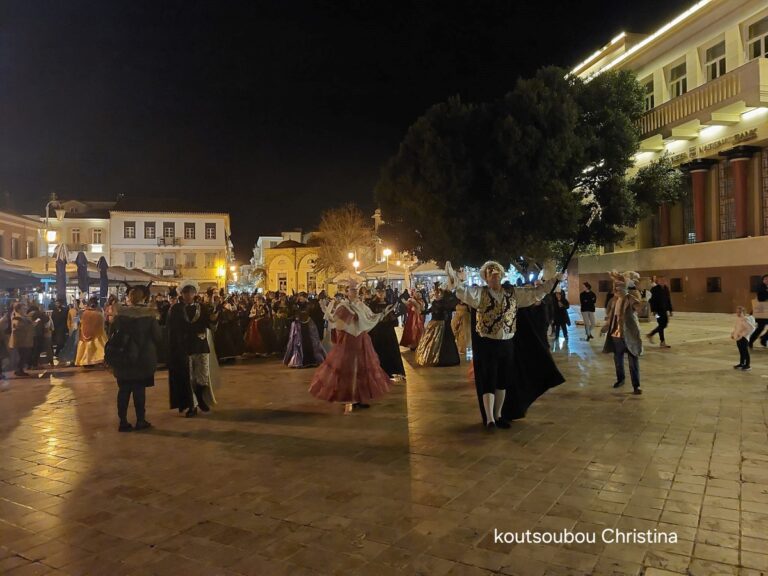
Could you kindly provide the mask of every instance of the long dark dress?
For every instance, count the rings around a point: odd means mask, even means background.
[[[296,316],[291,325],[290,335],[284,359],[284,364],[293,368],[301,368],[319,366],[327,356],[321,344],[315,322],[309,316],[309,309],[307,303],[299,303],[296,307]]]
[[[235,312],[221,305],[218,309],[218,322],[214,334],[214,340],[217,358],[220,360],[236,358],[243,353],[243,341],[240,332]]]
[[[188,306],[181,302],[171,306],[167,320],[169,347],[167,360],[169,372],[169,391],[171,408],[180,410],[191,409],[194,405],[190,369],[190,356],[198,354],[209,354],[210,350],[207,339],[199,334],[205,335],[207,329],[211,328],[210,318],[211,314],[210,308],[205,304],[198,305],[201,313],[197,314],[195,305]]]
[[[390,377],[399,376],[404,376],[405,372],[400,350],[398,339],[395,331],[398,321],[393,310],[373,328],[369,333],[374,349],[379,358],[380,364],[383,369]],[[373,298],[366,303],[373,313],[382,313],[388,306],[386,302]]]

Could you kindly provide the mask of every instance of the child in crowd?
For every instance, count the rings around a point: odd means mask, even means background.
[[[731,338],[736,341],[740,356],[740,360],[739,364],[735,365],[733,369],[740,369],[743,371],[747,371],[751,370],[750,364],[749,345],[749,337],[756,328],[756,323],[753,317],[747,314],[746,309],[742,306],[738,306],[736,310],[737,318],[733,330],[731,334]]]

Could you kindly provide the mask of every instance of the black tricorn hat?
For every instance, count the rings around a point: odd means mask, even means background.
[[[385,283],[381,281],[379,281],[376,285],[375,290],[377,291],[382,290],[386,290],[386,288],[387,288]]]

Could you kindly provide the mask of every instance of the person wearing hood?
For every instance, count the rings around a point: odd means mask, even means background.
[[[128,306],[115,304],[113,310],[114,315],[110,328],[111,339],[117,334],[126,334],[124,357],[119,361],[110,366],[118,383],[117,406],[120,433],[150,428],[151,424],[146,419],[145,401],[146,397],[146,388],[154,386],[154,375],[158,361],[158,348],[161,342],[161,332],[156,316],[156,309],[147,305],[148,292],[144,286],[137,286],[130,289],[127,300]],[[127,413],[131,395],[133,397],[136,419],[136,424],[132,426],[128,419]]]

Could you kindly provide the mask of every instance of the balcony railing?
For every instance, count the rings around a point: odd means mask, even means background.
[[[702,122],[709,122],[711,113],[719,109],[741,101],[748,107],[765,106],[768,102],[768,58],[757,58],[733,70],[714,80],[708,82],[647,112],[638,122],[643,139],[688,121],[698,119]]]
[[[88,251],[88,245],[81,243],[67,243],[66,246],[68,252],[84,252]]]
[[[174,266],[164,266],[161,270],[161,275],[165,277],[172,277],[176,278],[181,277],[182,274],[181,269],[181,265],[176,265]]]
[[[166,237],[164,238],[157,238],[157,246],[181,246],[181,238]]]

